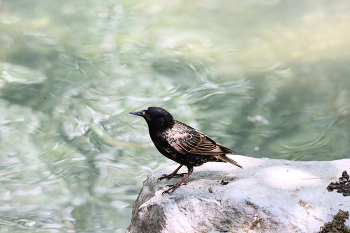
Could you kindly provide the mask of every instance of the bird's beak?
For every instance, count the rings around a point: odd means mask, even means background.
[[[129,114],[130,114],[138,116],[145,116],[145,112],[142,110],[143,111],[129,112]]]

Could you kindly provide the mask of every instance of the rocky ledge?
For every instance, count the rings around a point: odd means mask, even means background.
[[[350,196],[344,196],[336,191],[328,192],[326,187],[332,182],[336,182],[345,170],[350,171],[350,159],[331,161],[317,161],[305,162],[270,159],[260,159],[241,156],[232,156],[244,169],[238,168],[230,164],[222,163],[207,163],[200,167],[196,167],[187,184],[180,187],[174,192],[162,195],[167,184],[174,184],[179,178],[168,180],[156,181],[163,174],[170,174],[178,165],[164,167],[150,174],[144,182],[144,185],[134,205],[132,221],[127,231],[129,233],[155,233],[159,232],[166,233],[182,233],[194,232],[198,233],[240,232],[248,233],[261,232],[294,232],[319,232],[326,222],[331,222],[340,209],[344,211],[350,211]],[[350,228],[350,223],[347,219],[344,228]],[[186,172],[187,168],[181,168],[180,172]]]

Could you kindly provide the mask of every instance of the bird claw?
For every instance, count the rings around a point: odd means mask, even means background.
[[[171,179],[175,177],[181,177],[187,174],[188,173],[182,173],[176,174],[173,173],[169,174],[164,174],[156,180],[158,181],[162,181],[161,180],[166,178],[167,180]]]
[[[162,196],[163,195],[170,192],[170,191],[173,192],[175,192],[173,191],[177,188],[172,187],[162,192]]]
[[[181,183],[179,184],[179,183],[172,185],[167,185],[167,187],[171,187],[166,190],[162,192],[162,195],[166,194],[164,193],[169,193],[170,191],[173,192],[179,187],[182,185],[186,185],[188,183]]]
[[[163,191],[162,194],[163,195],[170,192],[168,191],[170,190],[165,190],[167,191]]]
[[[182,183],[178,185],[177,184],[171,185],[166,185],[167,187],[171,187],[178,186],[175,188],[177,188],[182,185],[187,185],[187,183]]]

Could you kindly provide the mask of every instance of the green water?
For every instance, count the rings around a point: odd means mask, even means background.
[[[146,124],[143,119],[128,114],[129,111],[141,110],[149,106],[161,106],[173,114],[175,118],[201,130],[219,142],[243,155],[294,160],[332,160],[350,157],[349,137],[350,129],[350,24],[350,1],[305,0],[301,1],[251,0],[188,1],[48,0],[1,0],[0,6],[0,232],[124,232],[130,221],[132,205],[147,174],[161,166],[174,163],[158,153],[150,141]]]

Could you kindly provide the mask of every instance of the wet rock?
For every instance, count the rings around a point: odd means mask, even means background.
[[[147,233],[156,232],[171,233],[194,232],[199,233],[210,232],[214,233],[225,232],[275,232],[318,232],[324,224],[333,220],[339,209],[350,212],[350,198],[342,196],[335,192],[328,192],[327,187],[330,182],[336,182],[337,178],[345,170],[350,168],[350,159],[346,159],[334,161],[312,162],[303,162],[268,159],[259,159],[240,156],[231,156],[245,168],[240,170],[229,164],[219,163],[208,163],[200,167],[196,167],[187,184],[180,187],[174,192],[162,195],[166,185],[176,183],[179,179],[165,180],[157,183],[157,178],[166,173],[171,173],[177,165],[162,168],[150,174],[144,182],[144,186],[134,204],[132,220],[127,232],[132,233],[140,232]],[[344,226],[350,227],[349,220],[344,221]]]

